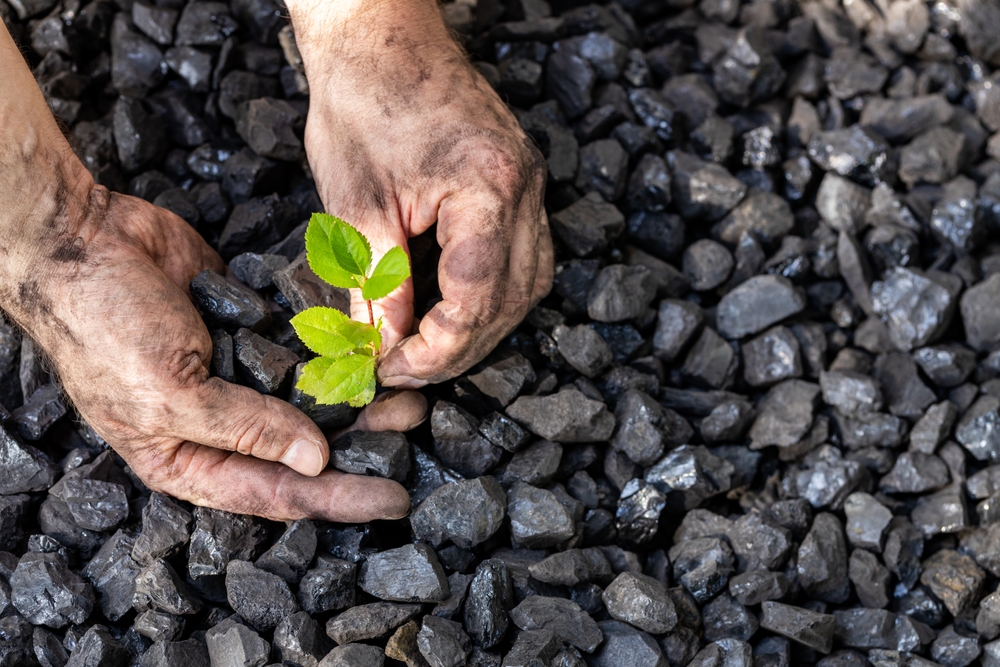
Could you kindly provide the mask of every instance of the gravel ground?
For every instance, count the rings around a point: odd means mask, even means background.
[[[446,18],[549,161],[547,204],[558,251],[555,290],[487,360],[456,381],[424,390],[434,408],[428,423],[411,433],[350,434],[334,442],[331,466],[401,480],[412,493],[414,512],[405,520],[363,526],[301,521],[287,525],[190,506],[148,490],[74,413],[26,340],[7,325],[0,332],[0,515],[0,667],[346,666],[708,667],[1000,665],[1000,199],[1000,51],[1000,6],[993,0],[810,0],[631,0],[599,6],[556,0],[464,0],[442,6]],[[291,31],[276,1],[0,0],[0,15],[21,44],[50,103],[97,182],[176,211],[217,247],[242,285],[203,273],[191,285],[215,341],[213,374],[288,399],[328,430],[352,421],[347,406],[318,407],[292,387],[306,354],[287,322],[310,304],[346,305],[344,294],[319,282],[302,259],[304,220],[320,207],[300,143],[309,94]],[[415,276],[433,277],[437,247],[426,237],[413,242]],[[421,309],[435,303],[431,278],[417,282]]]

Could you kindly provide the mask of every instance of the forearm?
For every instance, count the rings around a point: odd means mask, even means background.
[[[10,309],[14,306],[4,295],[36,262],[46,246],[53,248],[59,238],[74,226],[72,212],[81,210],[93,183],[92,178],[75,155],[58,127],[33,77],[6,28],[0,22],[0,277],[6,287],[0,291],[0,306]]]
[[[435,75],[446,62],[465,59],[461,50],[451,39],[435,0],[288,0],[287,5],[296,33],[296,38],[311,85],[338,91],[338,98],[346,104],[372,98],[372,87],[381,89],[382,114],[390,115],[394,108],[416,98],[442,94],[449,84]]]

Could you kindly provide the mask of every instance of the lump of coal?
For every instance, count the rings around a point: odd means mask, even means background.
[[[493,477],[482,477],[471,480],[460,480],[445,484],[437,489],[412,512],[410,519],[415,539],[425,541],[438,548],[447,540],[462,548],[470,548],[489,539],[502,525],[506,513],[507,497]]]
[[[596,442],[609,440],[616,422],[614,417],[603,403],[590,399],[575,388],[565,388],[557,393],[549,396],[521,396],[508,407],[507,412],[512,418],[523,424],[536,435],[555,442]]]
[[[365,561],[359,573],[358,584],[366,592],[382,600],[405,602],[440,602],[448,596],[449,588],[447,578],[434,552],[426,545],[419,544],[405,546],[374,554]]]
[[[804,309],[806,304],[803,296],[786,278],[771,275],[753,277],[725,295],[718,305],[717,318],[719,333],[730,338],[740,338],[749,334],[757,333]]]

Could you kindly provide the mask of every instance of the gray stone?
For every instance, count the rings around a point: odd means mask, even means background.
[[[882,550],[888,526],[892,518],[892,512],[870,494],[856,491],[845,499],[844,510],[847,519],[846,528],[847,538],[853,546],[878,552]]]
[[[918,451],[901,453],[896,459],[892,469],[880,480],[880,489],[886,493],[922,493],[941,488],[948,484],[950,480],[950,476],[947,465],[939,457]]]
[[[815,517],[812,528],[799,548],[797,559],[798,580],[804,592],[811,597],[828,602],[837,603],[845,602],[850,594],[850,584],[848,580],[848,567],[847,548],[841,523],[833,514],[821,513]]]
[[[786,574],[760,569],[746,571],[730,578],[728,588],[730,595],[742,605],[751,606],[756,605],[768,600],[778,600],[787,595],[790,589],[790,583]]]
[[[818,385],[800,380],[787,380],[776,385],[770,390],[758,407],[758,415],[750,429],[751,449],[761,449],[770,445],[789,447],[799,442],[808,434],[813,425],[816,402],[821,390]]]
[[[754,387],[769,386],[777,382],[802,376],[803,370],[799,342],[790,329],[777,325],[743,344],[741,348],[743,356],[743,376],[747,383]]]
[[[700,307],[687,301],[668,299],[660,302],[658,313],[657,327],[653,337],[653,347],[656,355],[665,361],[670,362],[677,358],[701,328],[704,322],[704,314]]]
[[[291,523],[280,537],[255,563],[258,568],[276,575],[291,584],[300,582],[315,555],[317,543],[316,528],[312,521],[305,519]]]
[[[837,231],[852,234],[858,233],[865,225],[865,217],[871,205],[871,191],[832,172],[827,172],[824,176],[816,195],[816,208],[823,220]]]
[[[47,490],[54,484],[57,468],[45,454],[32,446],[22,444],[13,438],[4,427],[0,427],[0,495],[9,495]]]
[[[765,629],[779,634],[823,653],[829,653],[832,648],[835,623],[836,619],[832,615],[818,613],[814,611],[772,601],[765,601],[761,607],[761,626]]]
[[[352,606],[355,602],[355,589],[357,574],[357,567],[355,563],[331,557],[320,555],[317,559],[315,568],[306,572],[298,586],[297,599],[302,609],[311,614],[319,614]]]
[[[253,560],[267,537],[267,530],[262,520],[246,515],[239,515],[203,507],[196,507],[194,511],[195,525],[188,548],[188,574],[194,579],[226,573],[228,563],[232,560]]]
[[[135,590],[135,581],[141,569],[131,556],[137,541],[134,534],[120,530],[107,540],[83,571],[82,576],[94,587],[102,613],[108,620],[116,621],[132,611],[133,597]]]
[[[575,603],[570,600],[539,595],[528,596],[510,612],[511,621],[522,630],[551,630],[562,641],[577,647],[589,654],[603,641],[603,635],[594,620]]]
[[[613,577],[611,566],[601,550],[596,548],[570,549],[552,554],[539,562],[528,566],[528,570],[532,577],[541,582],[564,586],[576,586],[581,584],[595,582],[602,585],[607,584]]]
[[[911,519],[914,525],[929,538],[935,535],[957,533],[969,526],[968,513],[963,495],[957,488],[946,488],[933,494],[921,496],[911,513]]]
[[[326,634],[337,643],[343,645],[354,642],[385,637],[410,620],[420,615],[423,609],[420,604],[397,604],[386,602],[376,602],[352,607],[326,622]]]
[[[252,563],[240,560],[232,560],[227,567],[225,584],[229,606],[253,627],[261,631],[273,629],[286,617],[299,611],[299,606],[287,583],[278,576],[256,568]]]
[[[486,540],[496,532],[504,522],[507,500],[506,494],[493,477],[482,477],[472,480],[460,480],[443,485],[436,490],[414,510],[410,517],[415,539],[428,542],[437,548],[447,540],[462,548],[470,548]]]
[[[870,288],[873,311],[881,317],[888,327],[891,340],[900,350],[909,351],[932,342],[943,333],[950,323],[954,309],[954,298],[948,289],[915,270],[902,267],[895,267],[887,271],[884,281],[875,281]]]
[[[601,322],[615,322],[642,317],[656,293],[656,284],[652,273],[643,266],[629,266],[621,264],[614,264],[601,270],[591,286],[587,296],[587,313],[591,319]]]
[[[447,578],[435,554],[428,546],[421,544],[412,544],[374,554],[362,565],[359,575],[359,586],[366,592],[380,599],[401,602],[439,602],[448,597],[448,587]]]
[[[237,378],[248,386],[263,394],[282,395],[288,391],[291,385],[291,376],[297,364],[301,361],[297,354],[282,346],[274,343],[245,328],[241,328],[234,336],[234,362]]]
[[[923,415],[925,410],[937,400],[935,393],[928,388],[919,377],[915,363],[909,355],[901,352],[889,352],[881,355],[876,359],[872,375],[881,385],[885,402],[889,412],[898,416],[916,419]]]
[[[717,314],[717,321],[719,332],[726,337],[738,338],[759,332],[804,309],[805,305],[805,298],[787,279],[780,276],[766,275],[753,277],[725,295],[719,303]]]
[[[508,496],[507,510],[511,523],[511,534],[514,540],[530,549],[550,547],[565,542],[575,535],[575,523],[573,517],[556,495],[550,491],[522,483],[517,483]]]
[[[563,453],[563,447],[558,444],[545,440],[541,440],[514,454],[504,469],[501,478],[504,485],[509,486],[513,485],[517,480],[537,486],[543,486],[549,483],[558,472]]]
[[[136,617],[133,627],[137,633],[146,637],[155,643],[159,641],[171,642],[180,638],[185,626],[185,622],[183,618],[169,613],[152,610],[147,610]]]
[[[965,291],[960,300],[960,310],[968,344],[980,352],[987,352],[995,349],[1000,342],[1000,317],[993,306],[1000,297],[1000,274],[994,274]]]
[[[346,644],[335,648],[319,663],[318,667],[383,667],[385,658],[382,650],[378,647],[362,644]]]
[[[911,429],[909,436],[910,449],[931,455],[943,441],[948,438],[958,417],[958,410],[954,403],[946,400],[930,407]]]
[[[684,586],[698,602],[706,602],[727,586],[729,577],[735,570],[735,558],[729,543],[725,539],[716,537],[708,537],[690,540],[676,544],[671,548],[668,555],[673,567],[674,578]]]
[[[718,242],[707,239],[702,239],[687,247],[683,253],[682,269],[689,281],[692,289],[696,291],[705,291],[714,289],[724,283],[729,276],[734,266],[733,257],[727,249]]]
[[[514,605],[514,597],[510,574],[503,561],[496,559],[489,559],[480,563],[470,584],[464,608],[464,625],[478,646],[488,649],[496,646],[503,638],[508,628],[509,622],[508,613]]]
[[[615,517],[615,525],[620,539],[637,544],[647,542],[655,536],[658,530],[660,516],[667,504],[666,495],[651,484],[637,478],[625,483],[618,501]]]
[[[576,389],[567,387],[550,396],[521,396],[509,406],[507,412],[514,419],[522,423],[535,434],[555,442],[593,442],[606,441],[611,435],[615,426],[615,419],[603,403],[590,399]]]
[[[733,475],[735,468],[731,462],[715,455],[702,445],[684,445],[672,451],[646,471],[645,480],[667,496],[668,500],[688,510],[695,508],[706,499],[725,492],[731,488]]]
[[[77,642],[65,667],[114,667],[118,665],[127,664],[131,656],[123,645],[112,637],[107,627],[98,624],[90,627]]]
[[[194,614],[201,610],[202,605],[196,594],[180,578],[176,572],[165,560],[155,560],[136,576],[133,605],[137,611],[142,612],[151,609],[177,615]]]
[[[504,407],[512,401],[527,387],[535,382],[536,376],[531,364],[521,354],[515,354],[487,367],[478,373],[468,376],[469,380],[485,395],[495,399]]]
[[[466,664],[466,660],[472,648],[472,641],[462,628],[461,624],[432,615],[426,615],[423,620],[421,629],[417,637],[417,643],[420,653],[427,661],[430,667],[459,667]]]
[[[591,192],[570,206],[552,215],[551,223],[554,234],[579,258],[600,252],[625,229],[625,218],[613,204],[605,202],[599,193]]]
[[[284,664],[295,664],[304,667],[313,667],[318,664],[325,654],[326,639],[318,622],[311,618],[307,612],[300,611],[284,618],[275,629],[273,641],[273,649]]]
[[[142,513],[142,530],[135,542],[132,552],[132,558],[141,565],[146,565],[160,558],[169,558],[178,553],[188,542],[193,521],[193,515],[166,495],[154,492],[144,507]]]
[[[961,385],[969,376],[975,368],[976,362],[976,356],[974,352],[963,346],[954,344],[943,344],[914,350],[913,358],[934,384],[940,387],[951,388]]]
[[[553,329],[552,336],[558,346],[559,352],[569,365],[585,376],[592,378],[600,374],[612,363],[613,357],[612,351],[605,340],[592,328],[586,325],[578,325],[574,327],[569,327],[560,324]]]
[[[519,634],[510,650],[504,658],[502,663],[502,667],[533,667],[537,665],[551,664],[552,660],[560,650],[561,644],[552,630],[539,630],[537,631],[524,631]]]
[[[374,432],[350,431],[330,443],[331,464],[337,469],[350,474],[370,474],[403,482],[410,470],[410,444],[402,433],[391,431]]]
[[[11,604],[26,620],[35,625],[43,625],[54,628],[62,628],[70,624],[82,624],[89,616],[94,606],[95,598],[93,590],[90,585],[70,570],[58,554],[29,552],[22,556],[9,580],[11,591]]]
[[[191,281],[190,292],[195,301],[210,320],[217,326],[229,329],[245,328],[259,332],[267,328],[271,321],[270,311],[265,301],[249,288],[229,281],[219,274],[206,270],[199,274]]]
[[[885,608],[889,602],[889,586],[892,578],[889,570],[880,563],[877,556],[870,552],[863,549],[855,549],[851,554],[848,567],[848,577],[854,585],[855,591],[862,605],[872,608]]]
[[[723,339],[713,329],[705,327],[687,354],[681,370],[682,375],[692,383],[702,387],[713,389],[723,389],[729,387],[734,380],[739,363],[739,359],[736,347]]]
[[[985,580],[986,575],[973,559],[952,549],[942,549],[923,562],[923,571],[920,577],[921,583],[928,587],[935,596],[943,602],[952,615],[958,616],[971,607],[977,599]]]
[[[661,457],[666,447],[679,445],[688,441],[693,434],[693,430],[685,420],[671,410],[663,407],[648,395],[638,390],[629,389],[618,402],[615,411],[617,427],[611,442],[613,447],[622,452],[639,465],[648,466]]]
[[[1000,459],[1000,399],[989,395],[982,395],[976,401],[961,417],[955,429],[955,437],[975,458],[982,461]]]
[[[850,415],[860,413],[868,413],[880,411],[883,405],[882,393],[878,383],[870,376],[854,371],[844,370],[838,371],[821,372],[819,380],[824,402],[836,408],[841,412]]]
[[[674,605],[662,583],[655,579],[644,575],[623,572],[603,591],[602,599],[610,615],[616,620],[623,621],[652,634],[663,634],[669,632],[677,624],[677,616]]]

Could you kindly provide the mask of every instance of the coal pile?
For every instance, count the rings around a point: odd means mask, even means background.
[[[16,329],[0,325],[0,667],[334,666],[681,667],[898,667],[1000,665],[1000,73],[1000,6],[990,0],[749,0],[625,0],[605,5],[558,0],[462,0],[443,5],[443,14],[549,162],[547,205],[557,249],[555,289],[491,356],[460,379],[424,390],[434,408],[427,423],[411,433],[354,433],[332,442],[332,467],[401,480],[414,500],[409,519],[361,526],[302,520],[285,525],[189,505],[148,491],[74,412]],[[212,374],[288,400],[329,431],[352,422],[347,406],[319,407],[293,387],[307,354],[287,323],[292,314],[312,305],[347,306],[345,294],[318,281],[302,258],[304,221],[321,206],[304,160],[301,134],[309,93],[292,32],[277,1],[0,0],[0,15],[22,47],[51,106],[96,181],[180,214],[220,251],[240,284],[202,273],[190,288],[215,341]],[[426,237],[412,243],[416,277],[434,276],[435,243]],[[420,307],[434,302],[433,281],[417,282]]]

